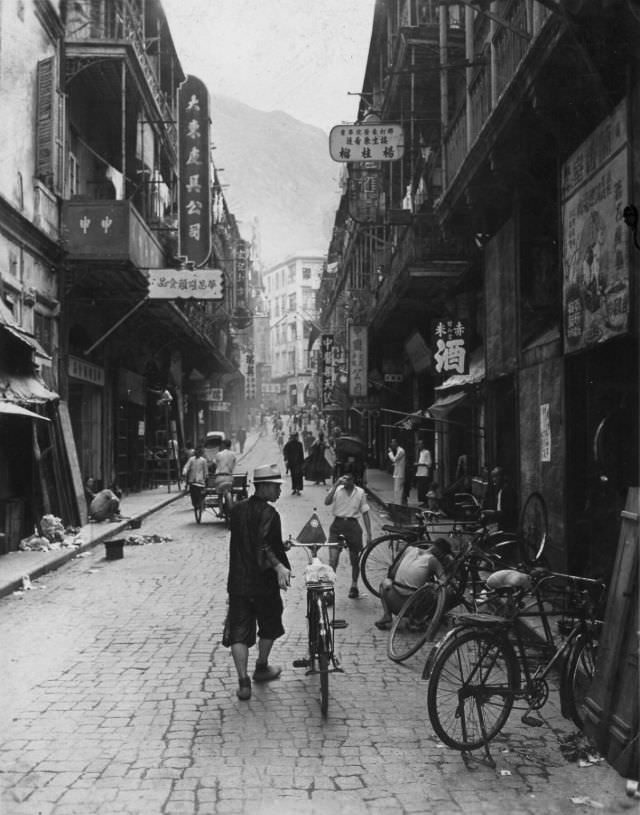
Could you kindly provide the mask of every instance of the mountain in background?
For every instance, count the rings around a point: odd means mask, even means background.
[[[214,159],[216,166],[224,169],[220,176],[221,183],[230,185],[223,190],[230,210],[238,220],[242,237],[251,240],[253,219],[258,218],[261,261],[268,267],[282,261],[289,255],[308,250],[327,252],[339,199],[338,178],[340,166],[329,158],[328,136],[319,128],[301,122],[282,112],[263,112],[224,96],[211,95],[212,140],[216,148]]]

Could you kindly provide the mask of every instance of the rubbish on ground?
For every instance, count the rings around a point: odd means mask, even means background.
[[[581,796],[579,797],[572,797],[569,799],[574,805],[579,806],[587,806],[598,809],[604,809],[604,805],[602,803],[585,796]]]
[[[504,769],[500,771],[500,775],[503,776],[510,776],[512,775],[511,771]]]
[[[30,590],[33,588],[29,575],[24,575],[22,578],[22,589],[23,591]]]
[[[155,534],[146,534],[142,535],[131,535],[125,539],[125,545],[143,545],[151,543],[157,543],[168,542],[174,540],[169,536],[163,536]]]
[[[560,751],[566,760],[572,762],[585,762],[580,764],[581,767],[590,766],[601,762],[602,760],[594,746],[587,736],[577,731],[560,739]]]
[[[640,798],[640,782],[636,780],[630,779],[626,779],[626,785],[625,790],[627,796],[635,798]]]
[[[47,514],[41,517],[40,526],[43,536],[52,542],[61,542],[64,540],[65,534],[64,526],[61,519],[51,514]]]

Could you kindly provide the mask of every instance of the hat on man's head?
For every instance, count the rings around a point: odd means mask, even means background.
[[[253,484],[256,485],[263,483],[273,483],[282,484],[283,482],[280,471],[277,464],[273,464],[269,465],[264,465],[255,469],[253,473]]]

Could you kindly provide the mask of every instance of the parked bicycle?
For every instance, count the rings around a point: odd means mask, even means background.
[[[333,672],[343,672],[334,648],[334,629],[347,628],[347,621],[335,619],[335,602],[334,585],[335,575],[331,575],[332,569],[318,558],[318,550],[324,546],[345,547],[346,543],[343,538],[337,542],[318,544],[307,544],[289,540],[290,547],[301,547],[306,550],[309,563],[305,575],[307,604],[308,638],[308,657],[294,660],[293,666],[307,668],[305,675],[318,675],[320,679],[320,703],[323,717],[327,717],[329,700],[329,674]]]
[[[411,524],[383,525],[384,534],[373,539],[363,550],[360,557],[360,571],[363,582],[372,595],[380,597],[379,584],[387,575],[391,566],[402,551],[410,544],[428,547],[437,537],[448,537],[455,529],[455,534],[468,534],[477,528],[477,524],[453,522],[440,513],[429,510],[421,510],[416,512],[416,522]]]
[[[443,577],[431,580],[410,594],[393,621],[389,634],[387,649],[388,657],[397,662],[402,662],[414,654],[427,643],[434,645],[448,612],[461,604],[469,611],[476,611],[480,604],[487,603],[486,591],[483,593],[486,574],[493,571],[501,565],[501,547],[511,545],[512,541],[491,542],[491,535],[483,527],[472,538],[460,539],[458,552],[454,556]],[[459,534],[454,525],[453,535]]]
[[[447,746],[467,754],[471,750],[483,747],[488,761],[493,764],[487,745],[503,728],[516,702],[524,702],[526,707],[521,719],[526,725],[539,726],[543,721],[531,713],[542,708],[549,696],[548,676],[554,667],[560,664],[560,694],[562,714],[582,727],[584,699],[594,672],[605,591],[603,581],[541,570],[534,571],[531,575],[511,570],[502,570],[489,577],[487,585],[504,604],[504,615],[470,613],[457,615],[457,624],[444,638],[432,654],[427,697],[429,719],[435,732]],[[542,637],[536,636],[523,620],[528,617],[538,618],[542,625]],[[555,642],[549,617],[558,616],[559,644]]]

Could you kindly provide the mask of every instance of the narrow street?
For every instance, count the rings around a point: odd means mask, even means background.
[[[432,736],[427,718],[421,656],[398,666],[385,657],[386,634],[373,627],[378,602],[364,592],[359,600],[347,600],[348,572],[344,555],[339,570],[336,612],[350,624],[336,636],[345,673],[331,675],[329,718],[321,720],[317,679],[291,667],[292,660],[305,654],[303,553],[292,553],[295,577],[286,598],[285,636],[274,648],[273,661],[284,665],[280,681],[257,687],[249,704],[235,699],[236,679],[229,653],[220,643],[224,608],[228,531],[210,512],[198,526],[186,497],[147,519],[143,532],[172,537],[168,542],[126,547],[124,560],[106,562],[102,546],[35,583],[32,591],[2,599],[0,637],[4,644],[0,665],[5,698],[0,725],[1,811],[4,815],[115,813],[269,813],[273,812],[414,813],[562,813],[576,810],[569,797],[596,800],[610,813],[624,806],[623,782],[606,766],[579,767],[566,763],[558,748],[560,738],[571,729],[560,717],[555,693],[542,712],[547,725],[533,731],[522,726],[515,713],[493,748],[497,770],[481,765],[470,772],[458,754],[447,750]],[[330,516],[322,501],[328,488],[306,484],[302,497],[291,496],[286,482],[278,505],[285,533],[296,536],[316,506],[326,531]],[[274,441],[262,439],[247,458],[248,469],[279,455]],[[374,509],[374,532],[386,520]]]

